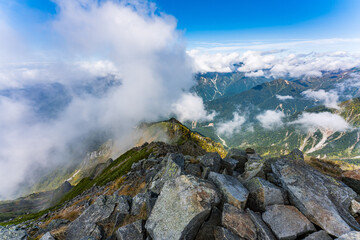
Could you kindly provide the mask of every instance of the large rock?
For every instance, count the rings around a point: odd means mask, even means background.
[[[140,214],[141,210],[145,207],[146,203],[146,194],[144,193],[139,193],[133,198],[131,208],[131,215],[136,215]]]
[[[50,234],[52,233],[48,232],[42,236],[40,240],[55,240],[55,238]]]
[[[226,202],[231,204],[239,208],[244,208],[249,194],[248,190],[235,178],[231,176],[220,174],[214,172],[210,172],[208,178],[218,187],[222,194],[225,201]]]
[[[9,228],[0,226],[0,239],[5,240],[25,240],[27,239],[27,235],[26,231],[22,229],[18,229],[18,228],[14,226]]]
[[[221,159],[220,155],[216,152],[211,152],[213,153],[207,153],[204,155],[199,157],[200,164],[205,168],[205,167],[209,167],[211,171],[218,172],[220,171],[221,163]]]
[[[356,169],[358,170],[348,171],[344,172],[343,174],[342,181],[347,185],[353,189],[353,190],[359,194],[360,194],[360,169]]]
[[[261,178],[257,177],[255,177],[244,184],[245,186],[249,191],[248,205],[251,209],[262,212],[265,211],[266,207],[271,205],[278,204],[284,204],[284,198],[282,190],[278,187],[271,183]]]
[[[263,220],[268,224],[278,239],[283,240],[291,240],[295,239],[299,236],[311,232],[315,232],[315,227],[299,210],[292,206],[282,205],[273,205],[266,208],[268,209],[262,215]]]
[[[126,206],[127,202],[127,198],[123,196],[119,196],[115,195],[110,196],[102,195],[97,198],[94,204],[89,207],[75,220],[69,225],[67,232],[67,238],[65,238],[69,240],[76,239],[80,239],[86,236],[91,236],[97,239],[102,239],[103,235],[103,229],[101,225],[112,222],[118,222],[119,214],[124,214],[119,212],[129,210],[129,206],[125,207],[117,208],[121,206]]]
[[[249,240],[253,240],[257,239],[257,233],[256,228],[248,213],[238,208],[226,203],[223,208],[222,221],[222,225],[224,226],[235,233],[239,236]]]
[[[239,173],[243,173],[245,168],[245,165],[248,160],[246,152],[242,150],[232,148],[232,149],[229,150],[227,155],[226,158],[229,158],[237,160],[238,162],[235,169],[233,169],[239,172]]]
[[[265,240],[276,240],[276,239],[269,227],[264,223],[261,217],[261,214],[254,212],[248,208],[246,211],[249,215],[251,219],[255,225],[257,231],[258,239]]]
[[[233,233],[229,230],[225,228],[219,226],[215,228],[214,233],[214,239],[217,240],[241,240],[241,238]],[[204,240],[206,240],[205,238]]]
[[[303,239],[304,240],[332,240],[332,238],[323,230],[316,232],[311,234]]]
[[[234,170],[235,170],[239,163],[238,161],[232,158],[227,157],[225,158],[221,161],[221,168],[226,169],[226,170],[228,173],[228,175],[233,175]]]
[[[200,227],[209,215],[212,208],[220,202],[220,195],[215,186],[211,183],[190,175],[182,175],[174,179],[170,180],[165,183],[152,211],[150,216],[147,221],[145,226],[148,232],[153,239],[162,240],[189,239],[194,239]]]
[[[139,220],[135,222],[124,226],[119,228],[116,232],[116,234],[117,240],[129,240],[127,239],[136,240],[143,240],[144,238],[144,233],[143,224],[144,226],[143,220]]]
[[[360,232],[358,231],[352,231],[343,235],[338,238],[334,239],[337,240],[359,240],[360,238]]]
[[[222,213],[218,208],[214,207],[211,212],[209,219],[203,223],[195,239],[198,240],[214,240],[214,230],[217,226],[221,225],[221,219]]]
[[[159,194],[160,193],[162,188],[166,181],[173,179],[183,174],[184,172],[185,160],[183,155],[178,153],[172,153],[167,155],[163,162],[166,165],[155,175],[153,180],[150,186],[149,190],[157,194]]]
[[[322,228],[329,234],[337,237],[351,231],[353,229],[360,229],[359,225],[351,215],[349,211],[351,201],[358,195],[350,188],[341,182],[329,176],[327,176],[312,168],[304,163],[303,156],[301,152],[297,150],[277,161],[272,164],[272,170],[281,183],[282,187],[288,191],[290,202],[295,206],[311,221]]]

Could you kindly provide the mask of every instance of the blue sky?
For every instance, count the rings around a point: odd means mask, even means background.
[[[208,43],[231,43],[244,41],[279,42],[286,40],[292,40],[340,38],[360,38],[360,1],[356,0],[253,0],[183,0],[179,1],[169,0],[154,0],[160,12],[164,12],[175,17],[178,22],[178,29],[182,30],[190,48],[201,46]],[[57,6],[51,0],[6,0],[0,5],[8,11],[18,27],[30,32],[43,22],[56,16]],[[39,37],[39,42],[43,38]]]

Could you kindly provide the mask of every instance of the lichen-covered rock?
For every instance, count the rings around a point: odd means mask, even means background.
[[[229,204],[225,203],[223,207],[222,221],[222,225],[224,226],[235,233],[239,236],[249,240],[253,240],[257,239],[257,233],[255,225],[251,219],[248,213],[236,207]]]
[[[247,189],[235,178],[231,176],[220,174],[214,172],[210,172],[208,178],[218,187],[222,194],[225,201],[226,202],[231,204],[239,208],[244,208],[246,204],[249,193]]]
[[[116,232],[116,234],[117,240],[129,240],[127,239],[136,240],[143,240],[145,231],[144,230],[144,222],[143,220],[139,220],[135,222],[124,226],[119,228]]]
[[[280,188],[269,182],[259,177],[255,177],[248,181],[243,185],[249,190],[248,205],[252,210],[264,212],[267,206],[278,204],[284,204],[284,200],[283,193]]]
[[[218,172],[220,171],[221,163],[221,158],[219,154],[215,152],[211,152],[213,153],[207,153],[204,155],[199,157],[200,164],[204,167],[209,167],[211,171]]]
[[[358,231],[352,231],[350,232],[345,234],[340,236],[341,237],[334,239],[337,240],[359,240],[360,238],[360,232]]]
[[[235,169],[234,170],[240,173],[243,173],[245,169],[245,165],[248,160],[247,155],[245,151],[233,148],[229,150],[227,155],[226,158],[229,158],[237,160],[238,162]]]
[[[19,229],[15,226],[11,227],[4,227],[0,226],[0,239],[5,240],[26,240],[27,238],[27,234],[25,230],[23,229]]]
[[[274,205],[267,207],[267,209],[262,215],[263,220],[268,224],[278,239],[283,240],[291,240],[295,239],[299,236],[307,233],[315,231],[315,227],[299,210],[292,206],[284,205]]]
[[[172,153],[167,155],[167,156],[163,161],[163,163],[167,164],[162,168],[162,170],[157,173],[152,182],[150,186],[149,190],[157,194],[159,194],[160,193],[163,186],[166,181],[173,179],[183,174],[184,173],[184,169],[185,161],[183,155],[178,153]]]
[[[211,183],[190,175],[182,175],[174,179],[167,181],[164,186],[146,223],[145,227],[152,238],[158,240],[194,239],[200,227],[209,215],[212,208],[220,202],[220,195],[215,186]]]
[[[242,238],[233,233],[229,230],[225,228],[219,226],[215,228],[214,233],[214,239],[217,240],[241,240]]]
[[[250,209],[249,208],[245,210],[249,215],[251,219],[255,225],[257,231],[258,239],[265,240],[276,240],[275,236],[273,234],[270,229],[263,221],[261,217],[261,214],[254,212]]]
[[[110,196],[104,195],[100,195],[96,200],[94,204],[89,207],[75,220],[69,225],[67,232],[67,238],[65,238],[69,240],[76,239],[80,239],[86,236],[91,236],[97,239],[101,239],[103,236],[103,230],[101,226],[102,223],[112,222],[116,222],[118,217],[118,213],[116,210],[118,205],[123,204],[124,199],[122,196],[118,196],[114,194],[115,195]]]
[[[323,230],[316,232],[309,235],[302,240],[332,240],[332,238]]]
[[[349,212],[350,203],[357,195],[353,190],[341,182],[329,176],[327,176],[312,168],[304,163],[303,156],[300,151],[294,151],[289,155],[278,160],[272,164],[272,169],[277,178],[279,179],[283,188],[288,191],[290,202],[295,206],[311,221],[322,228],[329,234],[337,237],[346,233],[354,229],[360,229],[359,225]]]
[[[185,173],[188,174],[198,177],[201,177],[201,169],[200,164],[196,163],[188,163],[185,167]]]
[[[48,232],[42,236],[40,240],[55,240],[55,238],[50,234],[52,233]]]

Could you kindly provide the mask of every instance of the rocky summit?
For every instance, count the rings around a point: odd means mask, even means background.
[[[193,149],[206,149],[195,141],[190,144],[183,141],[187,148],[174,144],[170,145],[160,142],[154,142],[131,149],[114,161],[95,178],[85,178],[65,195],[60,203],[38,214],[26,215],[7,222],[3,222],[0,228],[0,239],[24,240],[29,239],[82,240],[88,239],[103,240],[151,240],[225,240],[297,240],[360,239],[359,196],[351,183],[347,185],[341,181],[341,177],[334,177],[319,171],[306,163],[302,151],[296,150],[287,155],[267,159],[260,156],[252,148],[245,151],[231,149],[226,156],[223,150],[208,152]],[[345,179],[352,178],[349,173]]]

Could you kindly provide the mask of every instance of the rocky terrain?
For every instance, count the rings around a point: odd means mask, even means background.
[[[334,168],[330,163],[313,161],[311,166],[305,161],[302,151],[294,150],[288,155],[267,159],[260,156],[252,149],[231,149],[227,152],[210,140],[200,142],[188,129],[173,120],[163,124],[172,126],[171,134],[176,129],[184,134],[173,144],[159,142],[145,143],[128,151],[115,160],[99,174],[90,178],[85,178],[69,191],[56,206],[36,214],[23,216],[0,224],[0,239],[56,239],[60,240],[87,239],[135,239],[155,239],[166,240],[177,239],[214,240],[227,239],[268,240],[279,239],[283,240],[300,239],[313,240],[342,239],[360,239],[360,199],[359,195],[360,171],[337,172],[331,175],[325,174],[327,169]]]

